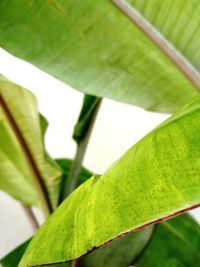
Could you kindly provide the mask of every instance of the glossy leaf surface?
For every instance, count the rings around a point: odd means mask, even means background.
[[[51,158],[45,152],[43,141],[43,135],[47,125],[46,121],[39,114],[35,97],[27,90],[17,85],[12,83],[4,78],[0,78],[0,95],[1,99],[0,112],[0,171],[1,175],[0,180],[0,189],[3,190],[15,198],[28,205],[33,205],[38,204],[39,200],[38,194],[35,187],[37,183],[37,190],[39,190],[43,186],[44,193],[49,200],[51,207],[55,208],[57,204],[60,190],[61,170]]]
[[[93,95],[110,98],[127,103],[137,105],[147,109],[168,112],[174,111],[184,103],[189,98],[197,94],[194,87],[162,52],[108,0],[86,0],[82,1],[72,0],[65,1],[61,0],[41,1],[11,0],[1,0],[0,5],[0,46],[15,55],[28,61],[82,92]],[[177,48],[189,62],[199,69],[200,55],[198,51],[200,41],[199,26],[200,20],[199,16],[200,6],[197,0],[185,0],[171,1],[137,1],[137,8],[143,10],[147,5],[147,18],[152,19],[157,28],[161,29],[161,34],[165,35],[168,41],[175,45],[178,43]],[[160,7],[163,13],[160,13]]]
[[[95,176],[87,181],[71,194],[71,195],[55,212],[40,229],[35,237],[30,244],[20,264],[20,267],[40,265],[49,263],[62,262],[77,258],[115,238],[150,224],[169,218],[192,208],[199,206],[200,202],[200,97],[196,97],[194,100],[158,127],[130,149],[101,176]]]

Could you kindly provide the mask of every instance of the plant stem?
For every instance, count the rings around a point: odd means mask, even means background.
[[[82,165],[89,141],[95,122],[97,116],[102,100],[101,98],[96,98],[96,103],[93,102],[94,106],[90,112],[89,110],[89,120],[87,120],[87,125],[86,130],[84,127],[84,130],[79,137],[81,139],[75,139],[77,143],[77,146],[75,158],[70,168],[69,175],[67,180],[63,187],[63,190],[61,196],[61,201],[62,201],[71,194],[76,187],[77,185],[78,179],[80,175]],[[79,267],[80,260],[76,259],[71,263],[71,267]],[[80,115],[79,120],[81,116],[81,112]],[[84,105],[83,103],[83,107],[84,109]]]
[[[39,225],[35,216],[31,208],[26,205],[22,204],[22,206],[26,214],[26,216],[27,216],[32,228],[34,232],[39,228]]]
[[[69,173],[69,177],[64,185],[62,195],[62,200],[63,200],[76,188],[78,179],[80,174],[81,169],[83,160],[85,155],[89,140],[98,112],[102,100],[103,99],[99,98],[98,102],[95,107],[90,117],[90,121],[88,125],[87,130],[81,140],[78,142],[77,147],[75,158],[71,166]]]
[[[80,259],[79,258],[77,259],[72,262],[72,267],[79,267]]]

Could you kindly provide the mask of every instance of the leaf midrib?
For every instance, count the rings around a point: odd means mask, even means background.
[[[173,44],[169,42],[157,28],[152,25],[146,18],[131,5],[125,1],[123,0],[111,0],[112,3],[141,31],[145,34],[150,41],[159,48],[162,53],[172,62],[193,85],[199,92],[200,90],[200,74],[198,70],[194,67],[182,53],[175,48]]]
[[[17,139],[24,157],[26,161],[28,167],[32,175],[35,185],[36,189],[38,192],[42,207],[44,211],[44,214],[47,216],[53,211],[48,192],[43,181],[43,179],[39,169],[38,168],[34,158],[28,146],[24,137],[19,128],[17,123],[10,110],[2,94],[0,92],[0,105],[7,119],[9,124],[13,131]]]

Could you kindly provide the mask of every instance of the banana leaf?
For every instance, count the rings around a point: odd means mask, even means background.
[[[83,184],[69,196],[50,217],[40,229],[29,245],[26,252],[19,265],[21,267],[55,263],[69,261],[77,258],[113,240],[131,232],[138,230],[150,224],[165,220],[191,209],[199,206],[200,202],[200,104],[200,97],[198,96],[190,102],[179,111],[155,129],[130,149],[101,176],[94,176]]]
[[[70,0],[66,1],[60,0],[37,1],[17,0],[0,0],[0,46],[14,55],[23,59],[33,64],[76,89],[88,94],[103,97],[107,97],[119,101],[140,106],[146,109],[164,112],[173,112],[190,98],[196,95],[197,91],[193,85],[143,32],[130,22],[109,0]],[[176,48],[172,51],[176,56],[179,52],[186,62],[186,72],[190,72],[192,66],[195,72],[199,73],[200,65],[200,54],[198,48],[200,44],[200,19],[199,15],[200,7],[197,0],[191,0],[165,1],[161,0],[145,1],[131,1],[141,13],[152,25],[152,32],[159,32],[164,43],[169,43]]]
[[[44,118],[40,116],[38,111],[37,102],[34,96],[27,90],[11,82],[0,76],[0,175],[0,189],[5,191],[13,197],[27,205],[43,205],[45,210],[49,209],[53,210],[57,205],[59,197],[61,177],[62,172],[58,165],[49,157],[45,151],[43,137],[47,124]]]

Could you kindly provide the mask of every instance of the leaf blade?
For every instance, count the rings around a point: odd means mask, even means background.
[[[98,107],[101,101],[102,100],[98,98],[90,95],[85,95],[83,101],[81,112],[80,112],[78,120],[74,128],[73,137],[75,141],[76,141],[78,145],[83,138],[84,138],[88,131],[88,127],[94,118],[94,114],[97,112],[96,110]]]
[[[148,243],[150,239],[153,234],[154,227],[150,226],[142,230],[128,235],[117,240],[112,241],[111,243],[104,246],[80,259],[80,267],[113,267],[111,266],[120,267],[129,266],[132,261],[140,254]]]
[[[30,239],[26,241],[19,246],[3,258],[0,260],[0,264],[1,263],[3,267],[10,267],[17,266],[28,245],[30,241]]]
[[[144,18],[141,14],[137,12],[135,8],[131,8],[133,7],[127,3],[130,1],[124,0],[112,0],[112,1],[124,14],[126,16],[143,32],[144,32],[147,37],[170,59],[173,64],[175,64],[178,69],[183,73],[185,77],[187,77],[196,88],[196,89],[200,91],[200,77],[199,73],[181,53],[177,50],[174,47],[162,34],[158,31],[146,20]],[[153,2],[153,6],[154,8],[156,4],[160,4],[160,0],[159,3],[155,0],[154,4]],[[143,6],[147,5],[143,2]],[[180,6],[180,1],[179,4]]]
[[[184,212],[192,208],[198,207],[200,203],[200,181],[199,177],[200,161],[200,152],[199,143],[200,133],[199,129],[200,115],[200,97],[196,97],[192,102],[177,113],[131,148],[100,177],[94,177],[90,179],[77,189],[55,212],[39,231],[28,248],[27,252],[22,260],[20,267],[39,265],[71,260],[80,256],[120,236],[141,228],[150,224],[165,220]],[[38,249],[39,243],[42,251],[42,255]],[[49,249],[51,252],[49,256]]]
[[[48,214],[48,209],[55,208],[58,198],[61,171],[46,154],[42,138],[42,131],[40,123],[40,119],[35,98],[30,92],[8,81],[3,78],[0,82],[1,112],[1,132],[0,130],[1,138],[1,176],[0,187],[24,203],[29,205],[38,203],[38,196],[34,184],[37,185],[37,190],[39,190],[41,199],[40,200],[44,201],[44,209]],[[32,196],[30,201],[29,194]]]
[[[116,240],[97,250],[85,256],[80,262],[80,267],[113,267],[111,266],[121,267],[133,265],[138,267],[167,266],[179,266],[178,263],[182,266],[191,266],[198,267],[200,260],[200,228],[197,222],[188,214],[184,214],[172,219],[158,224],[154,228],[150,240],[146,239],[146,244],[144,244],[145,240],[142,240],[142,235],[144,238],[145,232],[141,232],[150,229],[146,228],[137,232],[130,234],[120,239]],[[145,245],[143,248],[141,243]],[[139,249],[138,246],[142,246]]]
[[[0,45],[11,53],[28,61],[77,89],[88,94],[109,98],[131,104],[137,105],[150,110],[155,110],[163,112],[170,112],[174,111],[197,93],[192,85],[160,51],[148,38],[133,25],[107,0],[98,1],[88,0],[84,2],[71,0],[67,2],[59,1],[46,1],[42,3],[33,2],[31,5],[24,0],[16,1],[9,2],[1,1],[0,6],[1,13],[0,18]],[[196,6],[194,0],[190,4]],[[197,43],[199,42],[199,38],[197,33]],[[200,18],[196,17],[197,23]]]
[[[173,219],[162,223],[157,225],[154,235],[151,240],[148,246],[145,250],[143,254],[139,257],[135,263],[136,266],[140,267],[161,266],[191,266],[198,267],[200,260],[200,228],[198,224],[192,217],[187,214],[184,214]],[[165,240],[165,242],[162,241]]]

